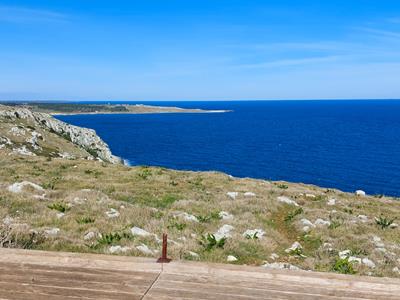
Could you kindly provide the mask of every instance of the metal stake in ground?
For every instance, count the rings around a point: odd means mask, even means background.
[[[156,261],[159,263],[168,263],[172,260],[167,257],[167,240],[168,242],[167,234],[164,233],[163,235],[162,252],[162,256]]]

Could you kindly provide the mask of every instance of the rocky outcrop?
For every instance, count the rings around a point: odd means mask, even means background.
[[[0,117],[11,119],[25,119],[34,123],[70,141],[86,151],[93,156],[107,162],[116,163],[121,163],[121,159],[113,155],[112,154],[107,144],[98,136],[94,130],[71,125],[56,119],[50,115],[45,113],[33,112],[31,110],[24,108],[17,108],[0,105]]]

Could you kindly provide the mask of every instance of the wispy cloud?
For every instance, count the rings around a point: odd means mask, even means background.
[[[237,67],[245,69],[259,69],[268,68],[287,67],[303,65],[311,65],[325,63],[334,62],[339,60],[343,57],[339,56],[326,56],[324,57],[313,57],[309,58],[291,59],[285,59],[265,62],[250,64],[244,64],[237,66]]]
[[[67,21],[67,15],[59,13],[54,11],[38,9],[33,9],[24,7],[10,6],[0,6],[0,22],[24,23],[49,22],[58,22]]]
[[[369,28],[358,28],[363,31],[374,35],[378,37],[384,37],[391,38],[400,39],[400,32],[390,31],[377,29]]]

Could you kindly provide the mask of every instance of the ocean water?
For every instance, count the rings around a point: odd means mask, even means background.
[[[337,188],[345,191],[364,190],[370,194],[380,194],[400,196],[400,100],[371,100],[369,101],[242,101],[220,102],[148,102],[152,105],[175,106],[191,108],[218,109],[228,109],[234,112],[205,114],[90,115],[56,116],[61,120],[76,125],[94,129],[109,145],[113,153],[127,160],[133,165],[151,165],[183,170],[215,170],[225,172],[234,176],[308,183],[329,188]]]

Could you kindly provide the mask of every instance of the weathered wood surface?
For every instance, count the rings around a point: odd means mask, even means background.
[[[387,300],[400,299],[400,280],[395,279],[364,277],[297,271],[268,271],[258,267],[252,267],[186,262],[173,262],[169,264],[157,264],[154,259],[101,255],[19,250],[15,249],[0,249],[0,299],[57,299],[162,299],[299,299],[383,299]]]

